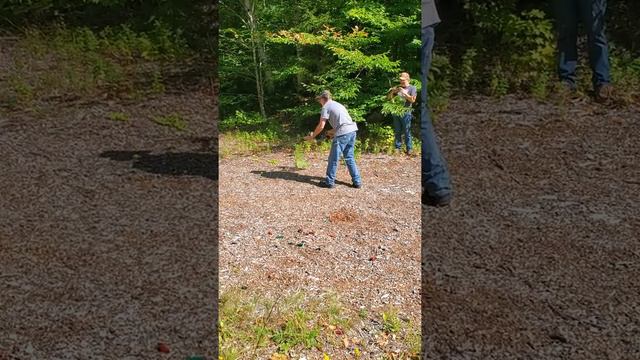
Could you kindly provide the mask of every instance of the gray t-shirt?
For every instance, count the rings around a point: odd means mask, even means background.
[[[356,124],[352,119],[347,110],[343,105],[333,100],[329,100],[321,109],[321,118],[328,120],[333,129],[336,129],[335,136],[339,136],[359,130]]]
[[[422,18],[421,19],[421,25],[424,29],[424,27],[432,26],[441,22],[438,12],[436,7],[435,0],[422,0],[421,5]]]
[[[408,92],[408,94],[411,96],[415,96],[417,95],[417,91],[416,87],[412,85],[408,85],[408,87],[404,89]],[[412,105],[412,103],[407,100],[406,100],[404,105],[406,106],[404,107],[411,107]],[[405,97],[399,93],[398,92],[398,96],[403,97]]]

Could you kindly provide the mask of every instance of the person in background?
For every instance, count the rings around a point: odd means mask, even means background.
[[[395,138],[394,145],[397,152],[400,152],[402,147],[402,136],[404,135],[406,150],[406,155],[411,155],[412,151],[411,124],[413,118],[412,111],[412,105],[416,102],[417,91],[416,87],[410,84],[410,75],[406,72],[402,72],[399,77],[400,85],[390,89],[390,90],[387,96],[390,99],[396,96],[398,96],[404,99],[404,105],[406,109],[405,113],[401,115],[393,115],[394,125],[394,130]]]
[[[421,36],[422,40],[421,53],[421,82],[422,80],[420,113],[421,137],[422,142],[421,153],[422,171],[421,175],[422,189],[422,204],[428,206],[444,206],[449,205],[452,199],[452,188],[448,168],[439,148],[431,119],[427,93],[428,83],[428,73],[431,65],[432,53],[435,37],[435,26],[441,21],[434,0],[422,0]]]
[[[332,127],[329,136],[333,138],[328,160],[326,175],[326,180],[319,183],[319,187],[329,188],[333,188],[335,185],[338,163],[341,156],[343,156],[352,179],[352,184],[354,188],[359,188],[362,186],[361,179],[354,155],[356,135],[358,128],[345,107],[336,101],[332,100],[331,93],[327,90],[325,90],[316,98],[322,107],[318,124],[312,133],[304,138],[308,141],[312,140],[321,133],[328,121]]]
[[[587,33],[588,40],[587,44],[590,65],[592,72],[592,83],[597,100],[605,101],[611,98],[613,89],[611,85],[608,43],[605,33],[605,16],[607,4],[607,0],[554,0],[558,37],[558,74],[563,86],[573,93],[576,89],[576,69],[578,62],[577,40],[578,34],[578,23],[582,22]]]

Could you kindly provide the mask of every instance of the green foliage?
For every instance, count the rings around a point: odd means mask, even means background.
[[[499,4],[490,1],[484,3],[470,2],[466,3],[466,8],[472,15],[477,31],[475,37],[476,46],[471,50],[467,50],[462,60],[467,67],[473,65],[473,61],[479,53],[480,61],[474,62],[482,67],[477,71],[471,71],[467,68],[462,70],[468,75],[470,73],[490,73],[489,85],[490,93],[499,96],[505,95],[509,90],[529,91],[535,81],[540,75],[549,71],[553,67],[555,50],[554,45],[555,38],[551,21],[542,10],[530,10],[519,13],[515,12],[515,1],[506,1]],[[490,46],[486,42],[489,38],[492,42]],[[466,83],[470,80],[466,78],[462,80]]]
[[[490,94],[494,96],[501,97],[507,94],[509,90],[509,80],[501,64],[497,63],[491,70],[491,76],[489,88]]]
[[[640,56],[635,57],[628,51],[620,49],[614,47],[612,50],[611,65],[611,75],[617,88],[624,91],[629,98],[638,97],[640,94]]]
[[[331,90],[336,100],[344,104],[361,127],[359,135],[360,151],[390,151],[393,138],[388,127],[391,116],[404,113],[405,109],[397,98],[389,102],[385,97],[388,88],[396,85],[399,71],[408,71],[413,77],[413,84],[419,84],[420,4],[371,0],[328,1],[319,3],[308,0],[291,1],[277,0],[270,2],[248,1],[251,11],[230,0],[222,0],[221,6],[220,70],[221,84],[221,115],[223,123],[237,121],[237,110],[248,113],[264,113],[262,118],[276,118],[286,140],[308,132],[317,118],[319,108],[313,96],[323,89]],[[454,0],[440,6],[443,22],[436,29],[436,43],[429,74],[428,99],[431,110],[436,114],[445,110],[453,94],[483,92],[498,97],[513,93],[526,94],[540,100],[547,99],[556,82],[555,37],[550,10],[543,2],[534,0],[481,1]],[[611,20],[618,38],[623,40],[627,50],[612,48],[612,71],[614,78],[628,94],[638,87],[633,65],[638,56],[636,44],[621,30],[624,26]],[[635,5],[611,4],[613,17],[628,19],[625,9],[637,9]],[[590,87],[588,72],[581,72],[581,90]],[[420,105],[419,101],[413,109],[417,119]],[[233,127],[220,126],[222,131],[235,131]],[[628,33],[637,32],[634,26]]]
[[[385,96],[382,105],[381,112],[383,115],[398,116],[402,116],[412,109],[405,107],[403,98],[396,96],[391,99],[387,101]]]
[[[295,167],[298,169],[305,169],[309,167],[309,164],[306,158],[306,154],[311,150],[310,142],[305,141],[294,146],[294,155]]]
[[[464,54],[461,59],[461,62],[458,69],[458,78],[460,82],[459,87],[464,90],[468,88],[471,84],[471,82],[474,78],[477,58],[479,52],[474,48],[470,48],[465,50]]]
[[[221,104],[222,121],[232,117],[237,110],[258,112],[260,93],[258,83],[263,85],[267,113],[276,114],[288,131],[309,132],[309,118],[317,118],[319,108],[313,96],[322,90],[330,89],[335,99],[344,104],[355,121],[365,125],[372,114],[390,110],[390,105],[383,99],[389,86],[396,85],[399,71],[407,70],[418,76],[416,56],[419,45],[419,5],[389,4],[376,1],[331,1],[321,4],[306,0],[300,2],[276,1],[268,4],[251,0],[255,23],[251,23],[246,10],[229,1],[222,2],[220,52],[221,91],[224,95]],[[255,61],[256,56],[261,59],[259,67]]]
[[[363,150],[367,152],[378,153],[392,153],[394,149],[394,131],[392,127],[388,125],[368,124],[367,129],[367,136],[362,145]]]
[[[285,143],[286,139],[282,131],[277,131],[270,129],[260,131],[230,131],[222,134],[220,140],[221,149],[219,154],[223,157],[234,155],[246,155],[255,153],[272,151],[273,147],[281,146]]]
[[[166,36],[172,37],[176,33],[187,42],[192,49],[199,48],[200,52],[209,52],[213,13],[210,0],[198,0],[186,1],[178,0],[146,1],[105,0],[5,0],[0,3],[0,28],[16,29],[30,26],[47,27],[53,24],[62,22],[68,24],[72,27],[88,27],[92,29],[123,25],[130,26],[136,33],[143,32],[151,35],[151,42],[155,44],[162,44],[162,39]],[[158,24],[164,24],[159,29]]]
[[[184,44],[176,35],[159,40],[155,35],[133,32],[128,26],[108,27],[98,32],[85,27],[69,28],[63,25],[58,25],[45,29],[27,29],[16,45],[9,67],[12,71],[10,78],[14,95],[22,104],[36,100],[59,97],[95,97],[102,93],[123,97],[133,97],[146,93],[157,94],[166,91],[161,70],[165,64],[179,61],[176,56],[187,56],[188,53]],[[156,31],[166,34],[166,30],[157,22]]]
[[[447,106],[451,91],[451,77],[453,73],[452,66],[448,57],[447,56],[433,53],[432,62],[428,77],[428,93],[429,105],[433,111],[438,112],[443,111]]]
[[[273,120],[263,118],[259,113],[253,112],[245,112],[240,110],[236,110],[235,115],[226,118],[221,121],[219,126],[221,131],[237,130],[252,131],[258,131],[273,128],[275,124]]]

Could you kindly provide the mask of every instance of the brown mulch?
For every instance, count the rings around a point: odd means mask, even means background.
[[[588,102],[556,106],[508,97],[498,102],[481,98],[454,101],[448,112],[438,117],[437,127],[454,178],[455,200],[450,208],[426,210],[423,215],[424,309],[428,359],[640,359],[640,108],[607,108]]]
[[[99,100],[88,102],[39,104],[30,111],[3,111],[0,120],[0,190],[0,254],[0,358],[23,359],[142,359],[185,358],[192,355],[212,355],[214,344],[214,303],[216,296],[217,179],[216,156],[212,148],[215,137],[212,115],[214,107],[209,92],[194,92],[166,95],[136,103]],[[180,113],[188,122],[188,130],[183,133],[152,123],[151,116]],[[117,122],[109,119],[110,112],[125,112],[131,121]]]
[[[241,287],[268,297],[302,291],[308,298],[334,292],[347,307],[357,310],[363,307],[373,314],[389,305],[396,307],[407,317],[419,323],[420,287],[420,241],[419,159],[402,156],[364,155],[357,161],[363,180],[363,188],[353,189],[345,165],[339,165],[337,186],[332,189],[319,188],[317,184],[324,176],[326,168],[326,153],[308,154],[310,167],[302,171],[292,167],[295,162],[292,154],[275,153],[262,155],[220,159],[220,292]]]

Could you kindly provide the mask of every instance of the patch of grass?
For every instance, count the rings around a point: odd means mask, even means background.
[[[113,112],[109,113],[108,117],[110,120],[120,122],[124,122],[129,121],[129,117],[127,114],[120,112]]]
[[[361,308],[360,310],[359,308],[358,314],[359,318],[364,320],[364,319],[368,318],[369,314],[368,315],[368,310],[365,308]]]
[[[152,117],[152,121],[160,125],[169,127],[175,129],[179,131],[184,131],[187,127],[187,123],[185,119],[181,115],[177,114],[169,114],[171,115],[159,116]]]
[[[384,310],[381,315],[382,319],[383,330],[388,333],[395,333],[399,332],[402,327],[402,323],[398,316],[396,311],[392,309]]]
[[[222,293],[220,300],[219,338],[221,359],[276,358],[287,358],[285,354],[306,352],[310,359],[337,359],[365,357],[369,344],[373,347],[375,339],[360,338],[361,332],[353,329],[361,329],[369,321],[366,316],[357,318],[362,313],[347,307],[335,294],[326,294],[317,298],[309,298],[302,293],[271,299],[250,294],[245,291],[234,289]],[[418,333],[412,328],[410,323],[399,320],[394,309],[390,307],[384,312],[391,315],[386,317],[386,325],[394,329],[393,336],[403,342],[392,345],[405,347],[403,359],[412,358],[420,343]],[[353,346],[345,349],[343,341],[347,341]],[[356,336],[361,340],[353,341]]]
[[[271,338],[280,351],[286,353],[290,350],[295,347],[301,346],[306,349],[312,348],[318,346],[318,336],[320,331],[318,325],[311,322],[312,316],[302,309],[298,309],[292,314],[287,317],[285,322],[279,327],[281,328],[275,330]]]
[[[414,329],[410,329],[406,334],[404,338],[404,343],[407,345],[409,353],[417,357],[418,357],[422,350],[421,345],[422,347],[422,340],[420,330]]]

